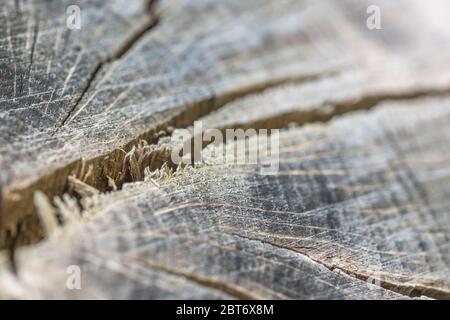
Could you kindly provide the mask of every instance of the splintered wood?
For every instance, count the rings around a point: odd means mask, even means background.
[[[450,11],[449,1],[374,0],[188,1],[86,1],[5,0],[0,16],[0,298],[227,299],[396,299],[427,298],[450,299],[450,20],[442,13]],[[262,175],[260,163],[237,164],[218,161],[216,145],[202,145],[202,163],[177,167],[169,158],[191,140],[174,142],[172,138],[183,128],[191,132],[194,121],[202,121],[204,129],[280,129],[277,172]],[[83,15],[80,30],[68,28],[65,13],[69,5],[78,5]],[[382,29],[371,30],[366,24],[368,5],[380,6]],[[79,271],[80,281],[70,282]],[[233,142],[223,142],[234,150]]]

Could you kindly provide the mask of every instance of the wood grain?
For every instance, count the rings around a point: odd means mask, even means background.
[[[0,248],[10,249],[0,256],[0,298],[197,298],[408,299],[413,297],[450,298],[448,197],[450,81],[450,22],[442,13],[449,9],[447,1],[433,0],[426,6],[420,1],[222,1],[76,1],[83,13],[82,30],[67,30],[64,13],[69,1],[7,1],[0,15],[0,177]],[[190,127],[195,120],[202,120],[206,128],[285,128],[281,133],[280,172],[270,176],[258,175],[258,165],[241,166],[218,163],[211,145],[203,149],[204,164],[144,183],[144,166],[131,170],[133,151],[143,140],[153,151],[149,167],[167,175],[170,150],[180,147],[170,141],[174,129]],[[66,290],[66,267],[79,264],[83,277],[83,290]],[[382,8],[383,30],[366,29],[367,5],[376,4]],[[53,224],[44,223],[49,211],[58,215]],[[13,263],[17,276],[7,269]],[[77,198],[61,197],[66,191]]]
[[[84,200],[85,207],[82,221],[69,223],[40,245],[19,251],[21,297],[41,297],[150,298],[202,298],[206,296],[221,298],[282,298],[387,299],[420,296],[449,298],[448,197],[448,150],[443,149],[439,136],[447,136],[450,98],[383,105],[371,112],[342,117],[324,125],[310,125],[304,128],[284,130],[280,136],[280,170],[276,175],[261,176],[256,165],[243,167],[229,164],[206,165],[185,170],[183,174],[161,181],[159,189],[149,182],[128,183],[122,190]],[[65,269],[70,265],[80,265],[83,277],[83,289],[71,291],[65,288]],[[207,159],[210,152],[207,148],[204,152]],[[427,130],[430,125],[437,130]]]

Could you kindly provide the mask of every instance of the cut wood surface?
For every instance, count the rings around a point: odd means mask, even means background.
[[[407,298],[411,296],[449,297],[449,209],[447,185],[450,179],[447,163],[450,155],[441,145],[439,137],[449,134],[450,99],[426,100],[409,103],[388,104],[368,113],[342,117],[327,124],[283,131],[280,136],[280,169],[276,175],[261,176],[257,166],[244,167],[228,164],[216,165],[208,147],[204,152],[206,161],[213,164],[187,169],[171,177],[158,179],[159,188],[149,181],[127,184],[119,191],[83,199],[83,218],[78,218],[51,234],[46,242],[17,252],[17,263],[20,267],[21,282],[5,275],[1,278],[7,293],[19,293],[19,297],[160,298],[202,298],[206,297],[235,298]],[[71,265],[78,265],[83,271],[83,290],[67,290],[65,269]],[[77,210],[65,204],[66,215],[78,216]]]
[[[0,298],[290,298],[373,299],[450,298],[450,219],[449,210],[450,173],[450,22],[444,14],[450,10],[448,1],[286,1],[75,1],[82,9],[82,30],[67,29],[65,11],[70,1],[7,1],[0,15],[0,167],[1,204],[0,244]],[[205,146],[203,163],[176,170],[167,163],[172,149],[181,147],[170,141],[175,129],[189,128],[195,120],[201,120],[206,128],[280,128],[280,169],[275,175],[260,175],[258,165],[236,165],[217,161],[217,146]],[[368,30],[366,8],[372,3],[381,7],[383,30]],[[78,265],[82,272],[82,290],[67,290],[67,266]],[[144,144],[152,154],[135,169],[131,160]]]

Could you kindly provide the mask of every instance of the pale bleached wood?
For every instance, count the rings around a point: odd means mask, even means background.
[[[203,151],[207,165],[188,169],[176,176],[159,181],[160,188],[149,182],[133,182],[119,191],[82,200],[86,208],[82,221],[69,223],[46,242],[36,246],[19,250],[17,262],[20,266],[17,280],[9,278],[8,287],[20,284],[23,293],[15,297],[22,298],[36,297],[155,298],[202,298],[205,294],[228,295],[236,298],[387,299],[416,297],[448,298],[450,293],[448,190],[450,179],[448,167],[449,149],[442,147],[449,143],[450,98],[435,98],[384,104],[372,111],[343,116],[328,123],[284,130],[280,136],[280,170],[273,175],[260,175],[258,165],[216,164],[209,147]],[[84,283],[82,290],[66,291],[64,270],[70,265],[80,266]],[[181,279],[181,285],[166,287],[170,277]],[[7,298],[12,291],[3,290],[1,294]],[[185,288],[185,280],[195,287]]]
[[[148,1],[86,1],[7,0],[2,2],[0,17],[0,164],[2,169],[0,175],[1,200],[0,209],[0,247],[4,248],[9,215],[18,218],[29,215],[32,202],[31,192],[15,193],[14,188],[25,189],[39,177],[71,162],[76,154],[67,157],[64,145],[69,144],[76,148],[67,135],[57,130],[78,103],[89,86],[93,76],[98,68],[122,53],[133,39],[153,24],[155,20],[148,8]],[[70,5],[78,5],[81,10],[82,28],[78,30],[72,30],[66,27],[66,10]],[[62,189],[66,182],[58,181],[57,175],[38,182],[39,189],[47,193]],[[21,220],[25,227],[28,222]],[[14,232],[14,226],[9,232]]]
[[[15,1],[8,1],[2,12],[3,47],[8,63],[2,66],[7,79],[2,84],[3,99],[1,145],[2,225],[0,238],[16,233],[19,224],[24,231],[19,237],[22,244],[40,238],[32,199],[34,190],[42,190],[51,197],[67,190],[67,177],[79,167],[81,156],[95,167],[88,183],[102,190],[108,189],[108,177],[119,178],[124,153],[117,148],[129,150],[141,137],[153,143],[169,126],[184,127],[199,117],[237,97],[281,83],[325,77],[333,73],[382,65],[386,62],[401,60],[433,64],[434,69],[446,70],[449,62],[444,59],[449,36],[448,20],[436,19],[448,6],[448,2],[435,0],[425,7],[418,1],[320,1],[230,1],[219,2],[213,1],[164,1],[158,6],[153,5],[153,12],[161,16],[160,23],[150,30],[155,20],[144,13],[142,2],[78,2],[85,15],[82,31],[66,31],[63,13],[68,3],[39,1],[19,2],[21,13],[16,13]],[[369,4],[378,4],[383,10],[383,30],[370,31],[366,27],[366,9]],[[17,90],[17,71],[20,79],[28,75],[28,68],[31,75],[22,87],[29,91]],[[39,80],[50,64],[48,81]],[[60,35],[68,46],[58,51]],[[434,78],[434,74],[423,74],[419,77]],[[338,85],[333,91],[341,91]],[[10,70],[15,66],[16,74]]]
[[[231,128],[251,128],[255,129],[270,128],[282,128],[292,124],[300,125],[306,123],[322,121],[326,121],[337,115],[356,110],[366,110],[384,101],[416,99],[422,96],[444,95],[450,93],[450,72],[442,71],[441,67],[450,62],[447,57],[442,57],[438,63],[432,63],[424,65],[415,60],[399,61],[388,61],[370,68],[344,71],[335,75],[312,81],[283,85],[268,89],[260,94],[253,94],[229,103],[218,110],[201,118],[203,129],[212,128],[224,129]]]
[[[11,252],[0,260],[0,297],[24,298],[368,298],[449,297],[448,203],[448,117],[448,57],[449,21],[441,14],[449,8],[448,2],[435,0],[424,6],[421,1],[235,1],[165,1],[147,10],[145,2],[78,2],[88,18],[81,32],[67,32],[64,27],[65,2],[29,1],[7,2],[1,14],[0,46],[6,62],[0,65],[2,75],[0,147],[1,214],[0,247],[14,247],[42,239],[43,234],[33,200],[34,191],[41,190],[51,198],[68,190],[77,194],[73,181],[93,192],[82,182],[104,191],[128,182],[122,191],[91,197],[82,192],[83,220],[76,200],[54,201],[66,225],[41,243]],[[199,118],[212,127],[274,127],[328,120],[337,114],[374,107],[384,102],[382,109],[336,119],[327,124],[286,130],[282,137],[281,171],[272,177],[256,174],[258,168],[215,164],[216,159],[205,157],[209,165],[185,171],[182,175],[155,183],[134,181],[144,178],[143,168],[132,169],[132,147],[142,139],[157,148],[156,168],[162,169],[173,128],[186,127]],[[381,5],[384,29],[370,32],[365,25],[367,5]],[[67,266],[81,265],[84,279],[81,292],[66,289]],[[70,34],[64,49],[59,53],[58,34]],[[13,261],[18,275],[7,271]],[[46,80],[41,79],[45,69],[52,71]]]

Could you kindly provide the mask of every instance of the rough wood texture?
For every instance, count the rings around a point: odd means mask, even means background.
[[[11,249],[0,259],[0,297],[127,298],[358,298],[400,299],[413,297],[450,298],[448,193],[450,189],[448,140],[450,136],[450,61],[449,57],[450,21],[443,14],[450,6],[446,1],[305,1],[161,1],[79,1],[84,23],[80,31],[65,28],[65,1],[10,1],[0,13],[0,123],[0,176],[1,196],[0,247]],[[211,146],[203,150],[207,163],[158,180],[142,182],[144,167],[127,172],[133,146],[145,139],[155,154],[147,165],[164,173],[170,172],[164,164],[172,147],[170,136],[173,129],[187,127],[199,118],[209,128],[279,128],[319,121],[328,123],[285,129],[281,135],[280,172],[271,176],[259,175],[257,166],[236,166],[216,163]],[[383,30],[370,31],[365,27],[367,5],[376,4],[382,8]],[[82,268],[83,290],[66,290],[67,266],[78,265]],[[66,192],[83,196],[77,202],[71,199],[47,201]],[[47,240],[17,250],[18,245],[34,243],[44,237],[47,229]],[[359,110],[358,114],[331,119],[337,115]],[[65,226],[58,228],[55,211]],[[11,262],[18,273],[14,275],[7,267]]]
[[[261,176],[255,166],[214,165],[188,169],[183,174],[160,182],[159,188],[148,182],[131,183],[122,190],[85,200],[84,220],[70,223],[54,234],[45,243],[19,252],[17,260],[22,278],[20,283],[3,275],[4,288],[17,288],[20,297],[31,297],[160,298],[200,298],[209,297],[260,298],[401,298],[423,295],[438,298],[449,298],[449,246],[448,185],[450,177],[447,165],[450,153],[442,149],[440,136],[449,136],[450,98],[385,105],[373,112],[337,119],[326,125],[312,125],[304,128],[287,130],[281,134],[280,169],[277,175]],[[71,291],[65,288],[66,268],[70,265],[79,265],[83,273],[83,289]],[[385,290],[365,282],[369,277]],[[206,160],[214,163],[214,158],[208,158],[209,149],[205,149]],[[419,127],[423,134],[416,134]]]
[[[115,179],[119,174],[124,155],[118,148],[129,150],[139,137],[154,143],[159,132],[168,126],[183,127],[198,117],[234,98],[286,81],[302,81],[349,69],[383,68],[384,63],[400,61],[408,68],[408,60],[424,65],[431,64],[444,73],[448,68],[446,45],[449,33],[448,22],[437,20],[436,15],[449,5],[443,1],[424,7],[417,2],[401,1],[392,4],[388,1],[378,3],[389,13],[383,16],[384,29],[371,32],[365,26],[367,2],[337,1],[247,1],[243,4],[236,0],[218,4],[213,1],[167,1],[152,10],[162,16],[160,24],[147,31],[155,22],[141,11],[145,4],[136,1],[131,8],[127,2],[79,2],[85,15],[82,31],[67,30],[63,15],[67,3],[40,2],[7,2],[3,14],[4,53],[5,93],[2,133],[1,179],[2,191],[2,239],[8,234],[17,234],[19,224],[24,231],[19,242],[28,242],[37,238],[35,211],[31,201],[34,190],[42,190],[50,196],[61,194],[67,187],[67,176],[79,166],[81,157],[92,163],[95,169],[88,182],[103,190],[107,187],[107,175]],[[30,93],[17,90],[17,82],[24,77],[31,86]],[[51,80],[34,81],[34,77],[42,77],[43,72],[53,75]],[[67,49],[59,41],[59,34],[69,36]],[[17,65],[31,71],[17,77]],[[40,17],[38,27],[27,27]],[[23,62],[17,59],[25,55],[30,58]],[[408,89],[414,93],[420,85]],[[38,30],[47,30],[41,37]]]

